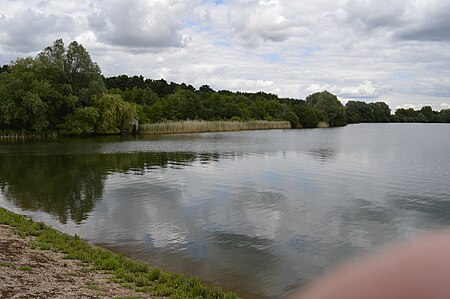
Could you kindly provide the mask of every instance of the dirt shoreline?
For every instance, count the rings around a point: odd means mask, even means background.
[[[111,282],[111,275],[100,271],[92,271],[78,261],[63,259],[64,254],[48,250],[34,249],[30,248],[29,244],[35,237],[28,236],[24,238],[20,237],[16,229],[7,225],[0,225],[0,298],[99,298],[156,298],[147,294],[124,288],[120,284]]]

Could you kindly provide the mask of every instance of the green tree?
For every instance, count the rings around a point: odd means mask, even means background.
[[[95,129],[98,122],[100,118],[100,114],[97,108],[93,107],[79,107],[72,113],[66,116],[64,123],[60,127],[63,134],[68,135],[78,135],[95,133]]]
[[[55,87],[60,88],[66,92],[70,92],[71,88],[69,84],[68,79],[66,56],[66,50],[62,38],[54,41],[52,46],[47,47],[37,55],[34,62],[36,66],[36,71],[39,77],[44,79],[52,83]]]
[[[1,120],[2,126],[17,130],[24,130],[40,132],[48,128],[49,124],[48,117],[48,106],[47,102],[48,98],[57,93],[48,82],[38,79],[34,70],[34,59],[28,58],[24,59],[19,59],[12,65],[9,73],[2,73],[0,77],[0,104]]]
[[[290,122],[291,128],[301,128],[300,121],[299,122],[299,117],[292,111],[286,111],[282,118],[282,119]]]
[[[346,106],[345,108],[346,110],[346,115],[347,123],[352,124],[358,123],[362,122],[360,120],[361,118],[358,112],[355,108]]]
[[[145,116],[151,123],[155,123],[163,121],[164,119],[163,115],[164,111],[164,105],[162,101],[160,101],[150,106],[145,106],[143,107],[143,111]]]
[[[419,111],[417,118],[417,122],[420,122],[424,123],[428,122],[427,118],[420,112]]]
[[[10,68],[10,66],[6,64],[0,67],[0,73],[7,72],[9,72]]]
[[[450,109],[444,109],[439,112],[441,113],[439,113],[442,118],[442,121],[445,122],[450,123]]]
[[[355,123],[364,122],[370,122],[374,121],[374,119],[373,110],[371,106],[365,102],[361,101],[348,101],[345,106],[346,110],[346,111],[350,113],[350,118],[354,118],[349,122]]]
[[[69,83],[72,87],[74,93],[80,100],[83,106],[89,105],[92,97],[101,95],[105,90],[103,79],[100,68],[96,63],[92,61],[90,55],[83,46],[74,41],[69,44],[67,49],[65,70],[67,74]]]
[[[199,92],[214,92],[214,90],[208,85],[203,85],[199,88]]]
[[[306,98],[306,102],[326,115],[326,119],[330,126],[334,127],[335,126],[343,126],[347,124],[346,119],[345,110],[341,102],[337,98],[336,96],[326,91],[311,94]]]
[[[103,79],[98,65],[92,61],[87,51],[76,42],[72,42],[66,51],[63,41],[59,38],[51,46],[47,47],[34,58],[19,58],[8,66],[7,71],[1,73],[0,86],[0,127],[16,130],[24,130],[40,132],[50,129],[67,128],[66,116],[73,113],[77,107],[90,106],[90,99],[101,94],[104,90]],[[73,114],[72,118],[79,114]]]
[[[148,87],[143,88],[139,88],[135,87],[132,89],[127,89],[123,91],[120,93],[124,99],[124,100],[135,103],[143,105],[151,105],[155,103],[160,100],[160,99],[156,93]]]
[[[389,107],[386,103],[382,102],[377,102],[373,103],[368,104],[372,110],[373,120],[375,122],[389,122],[391,113],[391,111]]]
[[[139,115],[138,106],[135,104],[124,101],[120,95],[110,94],[104,94],[96,99],[95,97],[93,102],[94,106],[100,114],[99,119],[96,125],[96,132],[103,134],[110,134],[119,133],[125,129],[125,124],[127,120],[134,119],[138,119]]]
[[[415,109],[410,108],[406,109],[402,108],[400,108],[396,110],[395,113],[396,116],[401,116],[409,118],[412,118],[417,117],[419,112],[414,110]]]
[[[304,101],[300,100],[296,100],[293,105],[293,109],[294,113],[298,116],[299,120],[300,126],[304,128],[316,128],[319,122],[325,119],[325,117],[324,113],[314,108],[310,105]]]
[[[200,102],[195,92],[183,89],[179,89],[168,96],[162,103],[162,118],[169,120],[180,120],[193,119],[197,118],[197,112],[201,109]]]
[[[420,109],[420,113],[425,117],[427,123],[428,122],[433,122],[435,117],[434,118],[434,113],[431,106],[424,106]]]

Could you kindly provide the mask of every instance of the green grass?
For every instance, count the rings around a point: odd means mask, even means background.
[[[140,134],[169,134],[190,133],[213,132],[231,131],[250,130],[284,129],[290,129],[292,125],[287,121],[195,121],[197,120],[192,121],[170,121],[161,123],[143,124],[139,127]]]
[[[32,269],[32,267],[28,265],[23,265],[19,267],[19,270],[24,271],[31,271]]]
[[[8,262],[6,262],[0,261],[0,267],[12,267],[13,265],[12,263]]]
[[[76,235],[72,236],[62,233],[42,223],[33,221],[23,216],[15,214],[0,207],[0,224],[5,224],[17,228],[18,233],[23,237],[28,236],[33,236],[36,238],[30,243],[30,247],[64,253],[66,259],[71,259],[78,260],[85,263],[85,267],[91,271],[105,271],[111,274],[113,281],[120,283],[124,286],[141,292],[145,292],[157,296],[161,296],[173,298],[237,298],[236,294],[232,292],[226,292],[217,287],[203,284],[196,277],[187,277],[177,274],[165,272],[157,268],[153,268],[146,264],[135,261],[113,252],[91,245]]]
[[[94,283],[88,283],[87,282],[86,287],[89,289],[97,291],[102,291],[102,288],[98,285]]]

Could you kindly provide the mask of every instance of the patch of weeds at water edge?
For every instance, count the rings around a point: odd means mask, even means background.
[[[66,259],[71,259],[80,261],[84,263],[89,271],[99,271],[106,272],[112,275],[112,280],[121,284],[125,287],[156,296],[161,296],[173,298],[214,298],[218,299],[223,298],[237,298],[236,294],[232,292],[226,292],[217,287],[203,284],[196,277],[188,277],[177,274],[165,272],[157,268],[153,268],[146,264],[132,260],[121,255],[92,245],[83,240],[78,235],[70,236],[53,229],[42,223],[35,222],[23,216],[15,214],[0,207],[0,224],[6,224],[17,228],[18,232],[22,237],[29,236],[36,237],[31,241],[30,246],[38,249],[47,250],[64,253]]]

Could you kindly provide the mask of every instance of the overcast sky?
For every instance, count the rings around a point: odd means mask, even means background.
[[[450,0],[306,0],[302,1],[266,0],[224,0],[220,1],[194,0],[179,1],[173,0],[36,1],[0,0],[0,64],[6,64],[18,57],[34,55],[57,38],[63,38],[66,44],[75,39],[84,45],[101,68],[105,76],[122,74],[139,75],[149,78],[188,83],[196,87],[207,84],[216,90],[225,89],[236,91],[264,91],[277,94],[282,97],[303,98],[316,91],[327,90],[338,95],[341,100],[355,99],[369,102],[380,100],[387,102],[392,108],[431,105],[435,109],[450,108]]]

